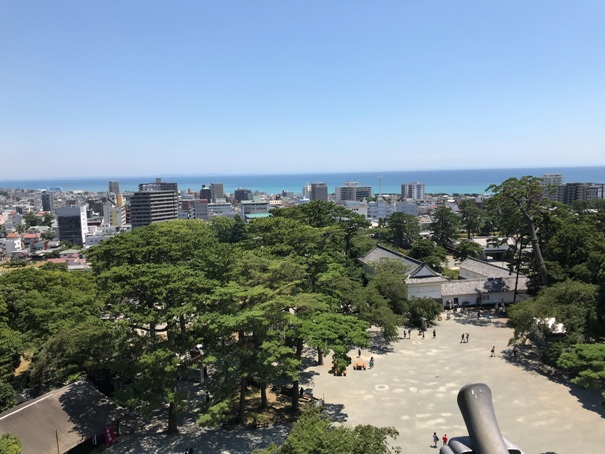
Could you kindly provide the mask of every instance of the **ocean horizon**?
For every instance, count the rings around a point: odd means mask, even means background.
[[[208,186],[212,183],[223,183],[225,192],[232,193],[238,188],[247,188],[254,192],[264,192],[270,194],[279,194],[285,191],[300,194],[304,185],[308,183],[323,182],[327,184],[330,193],[334,192],[336,186],[342,186],[345,181],[355,181],[364,186],[371,186],[374,194],[400,194],[401,184],[415,182],[425,183],[426,193],[463,194],[483,194],[491,184],[499,184],[509,178],[530,175],[538,177],[546,173],[562,173],[564,183],[578,182],[605,183],[605,166],[598,167],[561,167],[493,169],[444,170],[369,172],[353,172],[251,175],[231,175],[209,174],[139,176],[121,177],[57,178],[10,180],[0,180],[0,188],[9,189],[34,189],[41,190],[60,187],[63,191],[108,192],[108,181],[118,181],[121,192],[138,190],[138,183],[154,182],[157,177],[167,182],[177,182],[180,190],[198,191],[204,185]]]

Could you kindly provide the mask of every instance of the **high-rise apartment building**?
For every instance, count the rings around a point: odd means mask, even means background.
[[[178,218],[178,210],[179,206],[178,193],[178,187],[177,183],[169,183],[163,182],[158,178],[155,183],[147,183],[139,184],[139,191],[134,193],[130,198],[130,221],[133,228],[144,226],[152,223],[168,221]]]
[[[211,183],[210,185],[211,195],[211,199],[212,203],[217,203],[217,201],[223,201],[225,197],[224,196],[224,188],[223,183]]]
[[[420,200],[425,198],[425,184],[418,182],[411,182],[413,183],[401,184],[401,197],[404,198],[411,199]]]
[[[563,203],[570,204],[576,201],[587,201],[605,198],[605,184],[597,183],[568,183],[563,186],[563,195],[562,199]]]
[[[541,176],[541,180],[542,179],[544,184],[550,186],[559,186],[563,184],[563,175],[559,173],[546,173]]]
[[[302,197],[308,199],[310,199],[311,193],[311,186],[308,182],[303,186],[302,191]]]
[[[115,181],[109,181],[108,186],[108,191],[109,193],[118,194],[120,193],[119,186],[119,182]]]
[[[546,173],[541,176],[542,184],[545,188],[544,196],[550,200],[562,202],[565,196],[565,189],[563,185],[563,175],[559,173]]]
[[[372,192],[372,188],[368,186],[359,186],[359,183],[355,181],[345,181],[344,186],[340,186],[335,188],[335,198],[336,202],[349,201],[361,201],[364,199],[371,197]]]
[[[311,183],[310,200],[321,200],[327,202],[328,200],[328,188],[325,182],[321,182]]]
[[[49,212],[53,211],[54,207],[54,202],[53,195],[52,193],[47,191],[43,191],[41,196],[42,206],[42,210],[48,212]]]
[[[88,229],[86,211],[86,205],[79,206],[61,207],[57,209],[56,216],[58,227],[58,237],[60,241],[68,241],[73,244],[84,245],[86,236]]]
[[[176,192],[178,195],[178,184],[174,183],[162,182],[160,178],[156,178],[156,181],[152,183],[142,183],[138,185],[139,191],[164,191],[168,190]]]

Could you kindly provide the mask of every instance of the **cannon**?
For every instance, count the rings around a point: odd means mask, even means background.
[[[442,446],[439,454],[524,454],[520,448],[503,436],[498,425],[493,405],[491,390],[485,383],[471,383],[462,387],[458,394],[457,402],[465,422],[469,436],[454,437],[450,439],[448,445]]]

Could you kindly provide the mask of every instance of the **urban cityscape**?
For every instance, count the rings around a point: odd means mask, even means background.
[[[120,192],[120,181],[109,181],[107,191],[102,193],[63,192],[61,187],[49,187],[45,190],[3,188],[0,225],[4,225],[7,236],[0,238],[0,256],[5,258],[41,256],[57,248],[61,241],[81,247],[91,247],[110,237],[152,223],[180,219],[193,219],[210,220],[218,215],[230,218],[238,216],[244,221],[270,216],[271,210],[294,206],[316,200],[332,202],[362,216],[377,226],[379,222],[398,212],[418,217],[421,225],[428,226],[432,221],[431,215],[437,207],[445,206],[458,214],[458,202],[471,198],[480,205],[490,194],[448,196],[427,194],[423,182],[402,183],[400,194],[382,194],[355,181],[344,181],[342,185],[330,189],[324,182],[306,183],[298,194],[284,191],[279,194],[269,194],[238,187],[233,193],[225,193],[221,182],[202,184],[198,191],[179,189],[177,183],[165,182],[158,178],[152,182],[140,183],[136,192]],[[548,199],[570,205],[575,202],[605,199],[605,183],[589,182],[564,183],[564,174],[548,173],[540,176],[547,190]],[[41,219],[50,213],[56,219],[52,225],[29,227],[27,232],[19,232],[25,225],[24,217],[29,212]],[[44,233],[48,238],[54,232],[52,240],[40,241]]]
[[[605,2],[435,0],[405,1],[208,2],[33,0],[3,3],[0,23],[0,454],[605,454],[605,434],[605,30]]]
[[[369,282],[366,292],[372,289],[374,279],[387,279],[388,285],[372,298],[383,298],[394,306],[378,319],[369,314],[370,325],[357,332],[358,339],[352,333],[345,334],[341,348],[329,342],[325,345],[326,354],[332,349],[331,369],[321,359],[306,368],[306,373],[316,374],[316,378],[294,381],[294,387],[286,385],[277,358],[274,360],[274,371],[268,374],[274,380],[271,395],[275,401],[268,411],[248,409],[254,416],[246,416],[245,406],[240,411],[237,424],[248,431],[252,427],[260,431],[266,427],[266,436],[231,444],[230,437],[203,429],[209,422],[214,407],[207,405],[222,398],[230,398],[234,388],[222,389],[211,377],[221,373],[221,366],[205,359],[220,353],[205,343],[204,325],[197,326],[191,318],[188,339],[197,346],[182,356],[178,353],[187,343],[176,345],[179,364],[176,387],[199,396],[184,400],[186,412],[202,410],[197,423],[192,425],[170,418],[167,434],[178,434],[177,423],[188,435],[168,439],[162,429],[152,434],[141,433],[131,425],[136,424],[161,424],[161,412],[150,420],[141,413],[135,419],[119,416],[114,403],[99,405],[106,398],[99,389],[115,398],[122,392],[114,380],[122,380],[112,372],[114,382],[110,387],[90,371],[86,381],[79,380],[39,397],[27,388],[28,381],[49,387],[48,379],[40,381],[36,367],[49,368],[48,359],[34,359],[33,370],[27,371],[28,360],[22,352],[15,364],[21,372],[9,380],[22,394],[4,404],[5,412],[0,414],[0,430],[11,435],[18,434],[25,453],[37,450],[34,446],[47,443],[25,434],[15,418],[23,404],[28,418],[45,418],[48,410],[68,415],[65,407],[51,409],[54,397],[85,392],[89,401],[86,405],[96,409],[98,433],[92,438],[74,439],[61,429],[61,449],[94,449],[102,436],[103,445],[118,452],[203,452],[214,449],[209,447],[208,432],[217,435],[222,452],[250,452],[276,442],[288,443],[288,428],[292,421],[282,416],[267,416],[294,396],[298,399],[291,404],[298,409],[310,404],[330,407],[340,400],[351,408],[350,423],[363,424],[376,419],[397,428],[389,442],[384,434],[380,442],[388,451],[398,445],[421,450],[417,435],[423,416],[417,414],[415,426],[397,426],[399,411],[387,411],[374,417],[368,409],[356,413],[354,403],[341,394],[339,382],[327,378],[347,377],[353,390],[370,398],[379,397],[369,389],[367,380],[354,380],[356,370],[372,371],[372,376],[383,382],[390,376],[392,385],[376,384],[376,391],[396,386],[412,370],[417,377],[425,374],[417,368],[428,368],[435,344],[423,342],[427,336],[430,341],[458,336],[462,326],[462,341],[441,347],[442,353],[456,355],[459,361],[467,361],[477,354],[451,351],[454,345],[479,344],[479,350],[486,349],[488,344],[493,345],[489,357],[502,359],[495,377],[489,371],[494,364],[473,364],[471,376],[482,377],[501,392],[522,379],[535,395],[559,394],[569,386],[578,386],[573,375],[564,375],[565,367],[553,368],[551,363],[540,363],[535,357],[541,346],[533,329],[523,328],[524,304],[536,304],[547,290],[544,284],[553,276],[541,272],[531,264],[530,236],[522,224],[510,230],[505,198],[508,191],[533,191],[527,202],[559,208],[562,223],[566,212],[592,217],[602,212],[605,184],[595,182],[565,182],[563,173],[546,173],[539,176],[512,178],[493,186],[484,194],[427,194],[424,182],[401,182],[399,194],[386,194],[355,181],[343,181],[342,186],[329,187],[325,182],[318,181],[305,184],[298,193],[283,191],[275,195],[241,187],[229,194],[220,181],[201,184],[198,190],[180,190],[177,183],[158,179],[139,183],[137,191],[120,191],[120,181],[107,181],[107,190],[103,192],[63,191],[61,187],[49,187],[45,189],[0,189],[0,281],[6,280],[4,297],[10,306],[15,278],[19,287],[34,277],[18,277],[30,269],[37,270],[38,278],[45,274],[49,291],[63,272],[95,276],[121,253],[120,237],[135,247],[129,254],[138,255],[159,240],[181,245],[195,255],[218,246],[190,249],[188,242],[208,241],[211,230],[236,248],[226,254],[251,248],[245,245],[246,237],[260,241],[261,249],[275,243],[269,237],[285,233],[278,233],[281,224],[291,216],[304,216],[290,226],[293,242],[299,230],[353,229],[342,259],[357,261]],[[147,300],[152,295],[124,288],[126,292],[116,300],[112,292],[98,302],[106,301],[104,307],[97,305],[103,316],[99,320],[105,326],[134,302]],[[455,436],[435,435],[433,448],[442,443],[442,453],[466,452],[479,441]],[[560,316],[544,319],[552,343],[560,342],[560,336],[568,336],[573,329],[573,319]],[[545,446],[543,439],[531,444],[531,438],[515,430],[501,436],[510,452],[523,452],[519,446]],[[403,351],[404,357],[416,350],[418,357],[414,364],[393,362],[394,358],[381,351],[380,342],[387,342]],[[568,292],[572,285],[587,285],[585,290],[578,288],[578,304],[584,304],[590,284],[573,284],[571,280],[553,285],[552,290]],[[128,274],[139,266],[144,270],[141,277],[149,276],[153,282],[155,270],[135,261],[119,272]],[[492,395],[489,385],[468,383],[459,393],[480,391]],[[507,424],[511,424],[514,411],[501,403],[504,396],[495,397]],[[602,416],[590,417],[582,424],[592,431],[602,425]],[[416,385],[409,388],[414,395],[417,384],[430,391],[430,377],[411,381]],[[324,246],[315,245],[323,255],[342,241],[336,237]],[[424,397],[411,397],[404,401],[414,405],[434,405]],[[583,271],[577,277],[592,282],[599,270]],[[180,229],[187,225],[197,233],[189,240]],[[286,266],[279,246],[274,266]],[[252,378],[247,383],[245,394],[255,394]],[[167,270],[176,265],[160,258],[161,268]],[[579,418],[586,418],[581,409],[566,408]],[[153,297],[150,301],[158,310],[166,303]],[[138,333],[149,330],[148,313]],[[552,409],[533,409],[556,419]],[[463,434],[466,429],[449,425],[448,431]],[[540,380],[523,377],[529,367]],[[44,373],[64,377],[54,366]],[[447,393],[436,391],[439,401],[445,404]],[[392,282],[387,276],[394,272],[401,277]],[[310,219],[324,215],[324,225]],[[168,327],[172,317],[159,316]],[[287,424],[283,430],[276,425],[279,419]],[[257,263],[252,268],[259,272],[265,265]],[[557,443],[570,453],[569,443]],[[230,266],[246,258],[232,258]],[[124,389],[134,391],[138,389],[134,383]],[[383,402],[387,405],[397,400],[394,396]],[[453,374],[467,375],[457,367]],[[547,241],[542,247],[546,252],[551,247]],[[25,402],[11,410],[11,403]],[[84,366],[79,358],[75,370]],[[500,232],[509,231],[509,237],[502,237]],[[43,345],[40,355],[51,347]],[[301,420],[310,417],[307,409]],[[50,407],[42,407],[39,402],[47,402]],[[570,275],[576,273],[576,268],[569,268]],[[568,268],[574,261],[563,262]],[[300,253],[293,249],[292,258]],[[111,273],[111,268],[100,274]]]

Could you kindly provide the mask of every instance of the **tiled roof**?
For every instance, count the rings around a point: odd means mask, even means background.
[[[363,264],[369,265],[372,263],[384,258],[399,260],[407,267],[411,275],[417,268],[422,267],[423,263],[415,259],[409,257],[380,245],[378,245],[363,257],[359,259]]]
[[[423,283],[444,283],[449,281],[448,279],[442,276],[438,275],[436,276],[420,278],[410,278],[406,279],[406,283],[408,284]]]
[[[102,433],[105,427],[120,417],[121,409],[111,402],[101,393],[86,382],[77,382],[51,392],[32,401],[25,402],[0,414],[0,433],[9,433],[19,436],[23,444],[23,453],[50,454],[55,453],[59,450],[64,453],[77,446],[89,437]]]
[[[473,258],[469,257],[460,264],[460,270],[465,269],[475,273],[481,274],[482,276],[494,278],[499,277],[507,277],[511,276],[509,270],[490,263]]]
[[[513,291],[515,287],[515,276],[512,276],[504,278],[456,280],[450,281],[442,284],[441,288],[442,298],[454,296],[477,293],[489,293],[509,291]],[[527,290],[527,286],[528,278],[520,275],[518,283],[517,290],[523,292]]]

